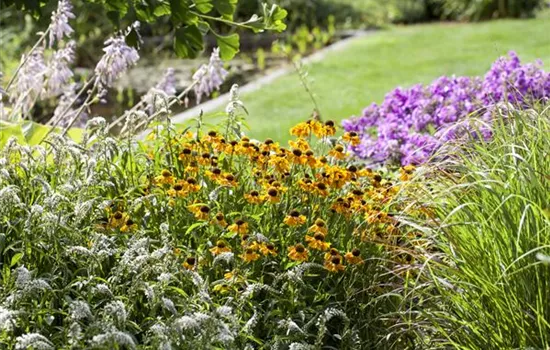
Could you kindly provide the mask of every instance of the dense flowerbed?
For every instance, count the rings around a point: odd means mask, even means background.
[[[385,332],[381,316],[398,307],[387,294],[423,248],[422,235],[400,222],[407,215],[426,216],[426,209],[408,202],[406,184],[414,169],[408,166],[399,173],[378,173],[357,164],[345,156],[347,148],[358,139],[349,134],[336,140],[334,122],[305,121],[291,130],[299,136],[285,147],[272,140],[256,141],[234,135],[229,126],[223,134],[217,131],[176,133],[170,125],[152,134],[144,144],[129,138],[117,141],[105,134],[105,121],[97,118],[91,121],[81,144],[54,135],[45,147],[20,145],[10,140],[0,156],[0,230],[3,271],[0,292],[0,343],[8,347],[46,349],[106,347],[113,346],[158,348],[231,349],[321,345],[352,349],[379,341]],[[314,147],[313,134],[324,140]]]
[[[534,103],[547,101],[550,97],[550,74],[541,69],[542,63],[532,64],[522,64],[515,53],[511,52],[508,58],[501,58],[496,61],[484,78],[454,77],[442,77],[427,86],[416,85],[408,89],[398,88],[388,94],[382,104],[373,104],[365,109],[360,117],[354,117],[343,122],[344,130],[356,133],[361,139],[361,143],[353,148],[354,155],[376,163],[395,162],[403,165],[425,163],[446,141],[458,139],[461,135],[476,133],[480,137],[487,139],[491,136],[491,125],[495,109],[507,104],[523,107]],[[471,116],[479,117],[477,124],[471,120]]]

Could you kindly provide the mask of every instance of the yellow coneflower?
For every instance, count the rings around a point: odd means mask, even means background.
[[[413,174],[415,170],[416,169],[414,165],[406,165],[400,169],[400,180],[403,181],[409,181],[412,177]]]
[[[335,158],[336,159],[341,160],[346,158],[345,150],[343,146],[341,145],[336,145],[334,148],[329,151],[329,156],[331,156]]]
[[[184,147],[178,157],[179,160],[182,161],[187,161],[191,159],[192,157],[192,153],[193,153],[192,149],[188,147]]]
[[[226,173],[217,179],[217,181],[218,183],[223,186],[233,187],[237,186],[237,180],[235,176],[233,174],[229,173]]]
[[[258,248],[263,255],[271,255],[275,256],[277,255],[277,251],[274,245],[275,244],[269,243],[261,243]]]
[[[326,184],[322,182],[317,182],[313,184],[313,191],[318,195],[324,197],[328,196],[329,194],[328,188]]]
[[[197,174],[199,170],[198,163],[198,162],[194,160],[193,159],[185,169],[185,172],[191,174]]]
[[[267,196],[265,197],[268,201],[272,203],[276,203],[280,202],[281,198],[280,197],[280,192],[277,188],[273,187],[270,187],[267,191]]]
[[[173,249],[173,253],[176,257],[177,256],[181,255],[181,249],[176,247],[176,248]]]
[[[263,198],[257,190],[253,190],[248,193],[244,195],[244,197],[247,201],[248,203],[255,204],[260,204],[263,202]]]
[[[313,168],[317,168],[319,165],[320,164],[315,156],[313,151],[311,150],[309,150],[305,152],[305,155],[306,163],[309,167]]]
[[[374,174],[372,177],[371,184],[375,187],[379,187],[381,184],[382,180],[382,176],[379,174]]]
[[[275,170],[279,173],[284,173],[289,171],[290,169],[290,164],[288,160],[286,159],[286,155],[284,154],[276,154],[278,155],[274,155],[270,156],[270,158],[268,162],[269,165],[273,166]]]
[[[195,270],[197,266],[197,262],[195,257],[187,257],[183,264],[184,268],[185,268],[188,270]]]
[[[345,267],[342,263],[342,257],[340,256],[334,256],[329,259],[325,261],[324,266],[328,271],[333,272],[337,272],[344,271]]]
[[[335,124],[333,120],[329,120],[324,123],[325,124],[313,130],[316,136],[320,138],[329,136],[333,136],[336,132]]]
[[[248,233],[248,223],[246,222],[242,219],[237,219],[234,224],[229,225],[228,230],[231,232],[237,233],[243,235],[247,233]]]
[[[246,262],[252,262],[257,260],[261,257],[260,256],[253,248],[250,247],[246,249],[244,253],[239,256]]]
[[[214,218],[214,223],[222,228],[224,228],[228,226],[228,224],[223,213],[219,212],[221,213],[217,213]]]
[[[137,224],[135,224],[133,220],[128,218],[120,229],[121,232],[129,232],[133,231],[137,228]]]
[[[314,185],[312,180],[308,178],[303,178],[305,179],[300,179],[298,182],[298,184],[303,191],[307,193],[313,192],[314,188]]]
[[[194,177],[188,177],[185,182],[185,189],[189,192],[197,192],[200,190],[201,186],[198,182]]]
[[[218,182],[220,178],[222,175],[222,170],[216,167],[214,167],[210,170],[206,170],[205,173],[205,175],[212,180]]]
[[[221,240],[219,240],[216,242],[216,246],[212,248],[210,248],[210,252],[214,255],[218,255],[225,252],[231,252],[231,248],[229,248],[225,242]]]
[[[220,142],[220,141],[222,138],[222,136],[215,131],[214,130],[210,130],[206,135],[202,137],[201,141],[206,144],[210,144]]]
[[[352,146],[356,146],[360,144],[360,138],[356,132],[346,132],[343,136],[342,138],[343,140],[344,141],[352,145]]]
[[[124,213],[119,211],[115,211],[110,217],[109,220],[109,226],[112,228],[119,228],[123,226],[128,218],[127,214]]]
[[[231,286],[226,283],[221,283],[214,286],[213,289],[214,292],[222,294],[226,294],[230,292],[231,290]]]
[[[284,219],[283,221],[286,225],[291,226],[297,226],[302,225],[306,222],[306,218],[305,216],[300,214],[300,212],[296,210],[292,210]]]
[[[315,233],[321,233],[325,235],[328,233],[328,229],[324,220],[320,219],[317,219],[314,224],[308,230],[308,232]]]
[[[291,260],[296,261],[307,261],[309,256],[309,252],[308,251],[303,245],[304,244],[299,243],[294,246],[288,247],[289,251],[288,256]]]
[[[171,171],[166,169],[164,169],[163,171],[162,169],[161,175],[160,175],[155,178],[155,182],[158,184],[173,184],[174,182],[174,176],[173,176]]]
[[[200,205],[192,204],[188,206],[188,208],[195,216],[198,220],[206,220],[209,218],[210,208],[206,205]]]
[[[364,192],[362,190],[358,189],[353,189],[355,190],[352,190],[353,199],[357,201],[361,201],[362,198],[363,200]]]
[[[185,188],[184,183],[181,181],[179,181],[175,184],[174,184],[172,188],[167,191],[168,196],[173,197],[183,197],[187,196],[187,192]]]
[[[350,252],[346,253],[345,256],[346,261],[350,264],[361,264],[364,262],[362,258],[361,257],[361,253],[359,249],[355,248]]]
[[[211,157],[210,153],[206,153],[206,152],[199,157],[198,158],[198,163],[202,165],[210,165],[211,163]]]
[[[327,260],[335,256],[341,256],[341,255],[338,250],[334,248],[330,248],[330,249],[324,256],[325,260]]]
[[[296,148],[295,150],[294,148],[290,154],[290,159],[294,164],[303,165],[307,163],[308,159],[301,150]]]
[[[330,243],[326,242],[325,239],[325,234],[321,233],[315,233],[313,237],[308,235],[304,236],[307,243],[310,248],[322,251],[326,251],[330,247]]]

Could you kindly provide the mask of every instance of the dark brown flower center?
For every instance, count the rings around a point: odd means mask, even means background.
[[[201,212],[204,213],[208,213],[210,212],[210,208],[207,206],[201,206],[200,209]]]
[[[117,211],[116,213],[115,211],[114,217],[116,220],[120,220],[123,216],[123,214],[121,212]]]
[[[297,211],[297,210],[293,210],[288,214],[292,217],[295,217],[296,218],[300,216],[300,212]]]
[[[331,258],[331,262],[335,265],[339,265],[341,262],[341,260],[339,256],[334,256]]]
[[[236,223],[239,227],[240,226],[245,224],[245,221],[241,219],[240,219],[236,221]]]
[[[292,152],[294,155],[298,157],[302,155],[302,151],[298,149],[294,149]]]
[[[216,245],[218,248],[222,249],[226,247],[226,246],[225,242],[221,241],[218,241]]]
[[[324,234],[320,233],[316,233],[314,236],[315,239],[319,241],[324,241],[325,239],[325,238]]]
[[[360,255],[360,250],[356,248],[355,247],[352,251],[352,255],[356,257],[359,257]]]
[[[277,189],[272,187],[268,191],[268,195],[272,197],[276,197],[278,195],[278,191]]]
[[[183,188],[183,186],[179,184],[178,184],[174,186],[174,190],[179,191],[181,191]]]
[[[187,264],[191,265],[195,265],[196,259],[193,257],[188,257],[186,260]]]
[[[301,244],[299,244],[295,246],[295,251],[299,253],[304,253],[305,251],[305,247]]]

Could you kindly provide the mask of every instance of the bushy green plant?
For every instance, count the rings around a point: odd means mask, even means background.
[[[409,322],[424,347],[429,348],[486,349],[546,349],[550,344],[550,308],[547,298],[550,285],[550,179],[550,116],[548,108],[519,110],[503,105],[491,142],[469,142],[455,145],[444,152],[448,157],[444,163],[433,166],[430,173],[433,179],[424,180],[424,185],[429,184],[435,196],[430,200],[436,210],[436,223],[433,227],[435,253],[427,255],[424,265],[404,293],[408,318],[405,323]]]
[[[445,18],[474,21],[486,19],[511,17],[514,18],[522,18],[532,16],[536,10],[541,8],[544,4],[544,0],[430,0],[431,4],[429,5],[435,14]]]

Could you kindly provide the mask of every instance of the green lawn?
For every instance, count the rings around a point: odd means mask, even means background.
[[[380,102],[385,94],[397,86],[407,87],[417,83],[427,83],[442,75],[483,75],[495,59],[511,50],[515,50],[524,62],[540,58],[550,66],[550,38],[545,34],[550,33],[550,17],[530,20],[503,20],[474,24],[435,24],[399,27],[379,32],[351,43],[345,50],[331,53],[322,61],[311,65],[308,69],[312,88],[319,102],[322,117],[339,121],[353,115],[359,115],[363,108],[373,102]],[[271,137],[282,141],[288,139],[288,130],[292,125],[309,117],[313,107],[296,74],[291,74],[275,81],[270,85],[252,93],[242,95],[241,99],[250,113],[248,121],[251,128],[250,136],[260,139]]]

